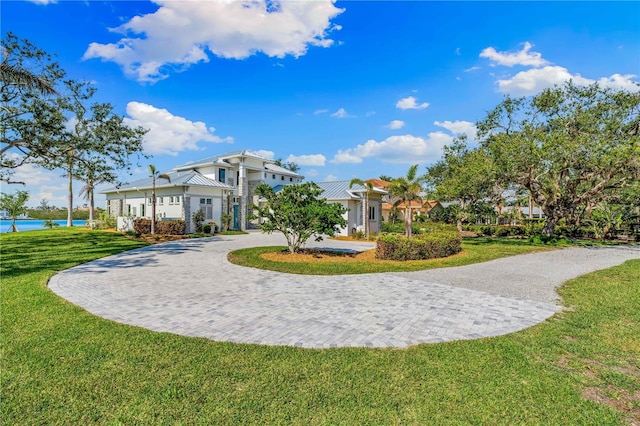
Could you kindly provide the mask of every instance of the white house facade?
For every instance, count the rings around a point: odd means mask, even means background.
[[[192,218],[192,214],[202,209],[205,214],[205,222],[216,222],[220,227],[223,213],[231,215],[233,220],[231,225],[233,229],[245,230],[253,226],[248,219],[248,207],[258,201],[253,192],[258,185],[265,183],[273,187],[284,184],[302,183],[303,176],[277,165],[273,161],[247,150],[241,150],[226,153],[179,166],[168,172],[160,174],[167,177],[156,177],[156,215],[159,220],[181,219],[186,221],[187,233],[193,232],[195,227]],[[122,186],[101,191],[106,195],[106,209],[113,217],[151,218],[152,178],[148,177]]]
[[[333,181],[329,182],[318,182],[317,184],[323,191],[321,197],[326,198],[329,203],[338,203],[348,209],[344,216],[347,221],[347,226],[341,229],[338,235],[343,236],[348,236],[358,231],[365,232],[365,224],[368,220],[369,230],[372,234],[380,232],[382,223],[382,197],[388,193],[381,188],[374,187],[372,192],[367,195],[368,189],[361,185],[350,185],[350,181]]]

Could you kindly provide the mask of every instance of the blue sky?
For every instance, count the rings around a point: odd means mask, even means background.
[[[440,158],[442,147],[462,132],[474,138],[474,123],[507,96],[531,95],[570,78],[583,85],[596,81],[612,87],[636,90],[640,72],[640,2],[506,2],[276,1],[137,2],[45,1],[1,2],[1,33],[11,31],[55,55],[71,78],[95,82],[98,101],[110,102],[130,122],[152,130],[145,137],[145,151],[153,157],[142,161],[135,175],[121,177],[130,181],[145,176],[149,162],[164,171],[184,163],[231,150],[248,149],[300,164],[307,179],[317,181],[404,175],[411,164],[419,163],[421,171]],[[65,206],[65,183],[59,172],[27,167],[17,172],[27,180],[33,206],[46,198],[52,205]],[[3,184],[3,193],[15,189]]]

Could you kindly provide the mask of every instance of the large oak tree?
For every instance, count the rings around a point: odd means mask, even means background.
[[[581,86],[568,82],[524,99],[507,97],[478,124],[480,146],[495,164],[501,178],[527,189],[547,217],[543,234],[552,237],[556,225],[561,219],[578,226],[583,217],[598,204],[616,195],[619,191],[640,179],[640,92],[618,91],[596,85]]]

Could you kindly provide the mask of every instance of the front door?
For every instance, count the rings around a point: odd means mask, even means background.
[[[233,229],[238,229],[239,227],[238,228],[239,220],[238,222],[239,216],[239,205],[235,204],[233,207]]]

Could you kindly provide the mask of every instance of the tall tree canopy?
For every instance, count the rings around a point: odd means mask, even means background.
[[[85,188],[93,209],[93,189],[99,181],[115,183],[118,174],[131,168],[131,156],[142,152],[142,139],[146,131],[141,128],[131,128],[125,125],[123,117],[116,115],[110,103],[96,103],[91,100],[97,90],[89,83],[65,79],[65,72],[52,60],[51,56],[28,41],[21,39],[9,32],[1,43],[2,58],[0,97],[0,180],[11,183],[25,183],[11,181],[14,170],[24,164],[32,163],[51,169],[63,169],[69,180],[68,225],[72,226],[73,195],[72,180],[76,179],[86,182]]]
[[[48,168],[63,168],[68,176],[68,226],[72,226],[73,195],[72,178],[85,182],[91,193],[98,177],[103,182],[115,183],[119,172],[131,170],[131,157],[142,152],[142,139],[146,131],[140,127],[131,128],[124,123],[123,117],[115,114],[113,106],[108,103],[90,103],[97,90],[90,83],[65,80],[63,83],[64,93],[57,98],[58,107],[65,117],[67,124],[64,131],[56,135],[57,143],[52,144],[50,155],[54,158],[40,160],[40,164]],[[94,197],[89,193],[90,200]]]
[[[551,237],[559,220],[563,218],[572,224],[579,224],[582,217],[599,203],[613,197],[619,190],[640,180],[640,92],[617,91],[601,87],[596,84],[584,87],[568,82],[532,97],[515,99],[508,96],[478,124],[480,146],[494,162],[501,178],[527,189],[547,217],[543,233]]]
[[[320,197],[323,191],[318,185],[312,182],[293,185],[285,185],[277,194],[268,184],[261,184],[256,188],[255,193],[267,201],[261,205],[253,206],[255,213],[251,216],[263,221],[261,225],[263,232],[270,233],[275,231],[282,232],[286,238],[290,252],[297,252],[309,238],[314,237],[316,241],[322,241],[323,235],[334,236],[343,227],[347,225],[347,221],[344,216],[348,209],[337,203],[328,203],[326,199]]]
[[[469,207],[481,199],[488,197],[494,193],[493,189],[498,187],[497,181],[494,176],[491,160],[483,151],[469,148],[465,137],[461,137],[452,144],[444,148],[442,159],[427,169],[427,173],[425,177],[426,182],[433,191],[438,199],[457,202],[456,218],[458,230],[462,232],[462,224],[469,214]]]
[[[54,136],[64,131],[65,118],[57,106],[55,86],[66,76],[64,72],[48,53],[38,48],[28,41],[19,39],[16,35],[9,33],[0,41],[0,49],[2,56],[0,79],[0,181],[14,183],[25,183],[11,181],[14,170],[24,164],[39,163],[40,159],[52,159],[52,149],[57,141]]]

